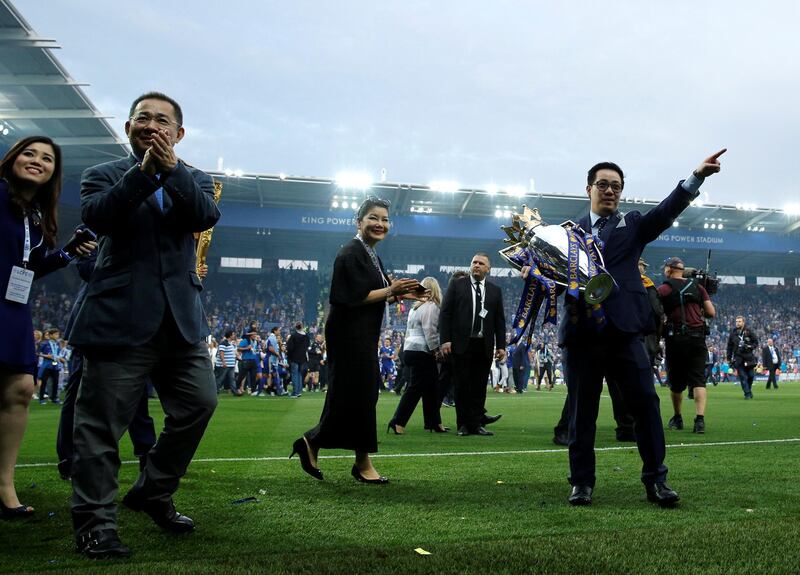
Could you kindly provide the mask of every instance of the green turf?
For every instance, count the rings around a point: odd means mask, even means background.
[[[639,480],[640,462],[635,449],[615,441],[608,398],[602,400],[597,446],[626,448],[598,452],[598,480],[593,507],[572,509],[567,503],[567,453],[550,442],[563,400],[563,388],[520,396],[489,394],[488,411],[504,414],[489,438],[424,433],[419,407],[405,436],[386,435],[384,426],[398,402],[395,394],[383,394],[378,405],[380,456],[411,454],[407,457],[375,457],[376,468],[391,478],[390,486],[361,486],[350,477],[351,457],[345,452],[323,452],[336,457],[319,461],[327,479],[318,483],[300,471],[298,460],[286,461],[292,441],[317,421],[324,397],[309,393],[300,398],[223,398],[175,501],[179,509],[195,519],[199,527],[194,534],[180,538],[160,532],[145,516],[121,509],[119,516],[120,536],[135,552],[129,561],[93,563],[74,554],[68,510],[69,485],[59,479],[54,466],[18,468],[17,484],[21,499],[37,508],[35,520],[0,523],[0,573],[236,573],[710,573],[800,573],[800,499],[796,485],[800,463],[800,442],[705,445],[701,444],[800,438],[800,384],[791,383],[769,392],[757,387],[754,401],[744,401],[738,388],[730,384],[710,389],[706,436],[694,436],[689,430],[667,432],[669,479],[684,499],[678,509],[664,510],[647,503]],[[34,405],[19,463],[53,463],[57,407]],[[122,466],[122,490],[135,480],[135,465]],[[267,461],[201,461],[210,458],[263,458]],[[445,425],[454,425],[454,410],[442,409]],[[669,412],[667,394],[660,388],[665,422]],[[122,442],[123,459],[131,460],[130,441]],[[233,500],[255,496],[259,502],[236,505]],[[686,405],[685,420],[690,428],[694,408]],[[432,553],[426,557],[414,552],[418,546]],[[534,453],[484,453],[489,452],[538,451]]]

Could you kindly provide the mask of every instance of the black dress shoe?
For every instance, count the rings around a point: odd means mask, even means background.
[[[625,430],[621,430],[616,432],[616,437],[617,441],[622,442],[635,442],[636,438],[633,431]]]
[[[362,476],[356,465],[354,465],[351,470],[351,475],[358,481],[363,483],[372,484],[388,484],[389,480],[387,477],[381,476],[376,479],[369,479]]]
[[[466,426],[462,426],[458,428],[457,435],[460,436],[467,436],[472,434]]]
[[[483,427],[478,427],[477,429],[471,432],[472,435],[487,436],[492,436],[495,434],[494,433],[487,430]]]
[[[677,493],[664,482],[659,482],[654,484],[646,485],[645,486],[648,501],[659,504],[662,507],[670,507],[675,505],[680,499]]]
[[[575,485],[572,489],[571,493],[568,499],[569,503],[574,506],[581,506],[590,505],[592,502],[592,498],[593,488],[587,485]]]
[[[290,460],[293,455],[297,454],[299,457],[303,471],[315,478],[319,480],[323,480],[323,476],[322,472],[311,464],[310,457],[308,451],[308,447],[304,438],[302,437],[293,442],[293,450],[289,457]]]
[[[481,421],[482,426],[484,426],[492,424],[499,420],[502,416],[502,414],[497,414],[499,415],[489,416],[484,415]]]
[[[179,534],[192,532],[196,527],[192,519],[177,512],[171,498],[167,501],[157,501],[145,500],[139,497],[135,491],[131,490],[125,496],[121,502],[130,509],[137,512],[145,512],[160,527],[170,532]]]
[[[555,434],[552,440],[554,444],[558,445],[567,446],[569,445],[568,436],[565,434]]]
[[[78,537],[76,541],[76,551],[91,559],[122,558],[129,557],[131,553],[130,549],[122,544],[115,529],[105,529],[87,533]]]
[[[0,503],[0,517],[5,520],[20,519],[30,517],[34,514],[34,510],[32,507],[25,505],[21,505],[17,507],[6,507],[4,504]]]

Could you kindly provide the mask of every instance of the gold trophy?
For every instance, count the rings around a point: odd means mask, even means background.
[[[196,258],[196,272],[202,280],[205,276],[207,254],[210,246],[214,228],[213,227],[194,235],[197,241]],[[214,203],[218,204],[222,193],[223,183],[214,179]]]

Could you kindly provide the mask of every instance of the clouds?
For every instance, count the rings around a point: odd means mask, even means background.
[[[188,128],[198,126],[193,140],[191,128],[181,147],[195,165],[213,168],[219,155],[248,171],[329,176],[353,164],[376,173],[385,166],[393,179],[422,182],[446,176],[476,187],[492,181],[525,183],[534,177],[541,192],[581,193],[585,170],[599,159],[615,159],[631,174],[626,192],[656,197],[666,192],[707,154],[727,145],[724,172],[711,191],[713,201],[729,203],[751,200],[755,189],[781,191],[757,201],[778,206],[791,197],[800,202],[796,177],[785,168],[793,164],[792,140],[800,127],[795,101],[800,81],[800,47],[792,28],[800,18],[798,5],[791,1],[754,4],[741,1],[644,3],[631,0],[612,3],[479,1],[295,2],[160,2],[145,0],[129,5],[92,0],[48,3],[46,13],[35,0],[17,0],[16,5],[41,36],[57,38],[64,49],[57,54],[75,79],[92,83],[88,93],[103,111],[119,115],[120,133],[128,101],[145,90],[160,89],[176,97],[184,107]]]

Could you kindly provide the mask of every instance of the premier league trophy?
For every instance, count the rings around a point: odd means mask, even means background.
[[[533,325],[541,305],[545,302],[545,316],[543,321],[555,324],[557,315],[557,296],[566,290],[568,296],[577,300],[582,294],[588,311],[600,326],[604,321],[601,303],[615,290],[616,283],[605,269],[602,254],[602,243],[597,237],[587,233],[571,220],[558,225],[548,225],[542,219],[537,209],[533,209],[523,206],[523,214],[514,214],[511,226],[501,226],[508,237],[503,241],[512,244],[498,253],[513,267],[520,270],[524,267],[530,268],[519,306],[513,321],[514,335],[510,343],[516,343],[529,326]]]

